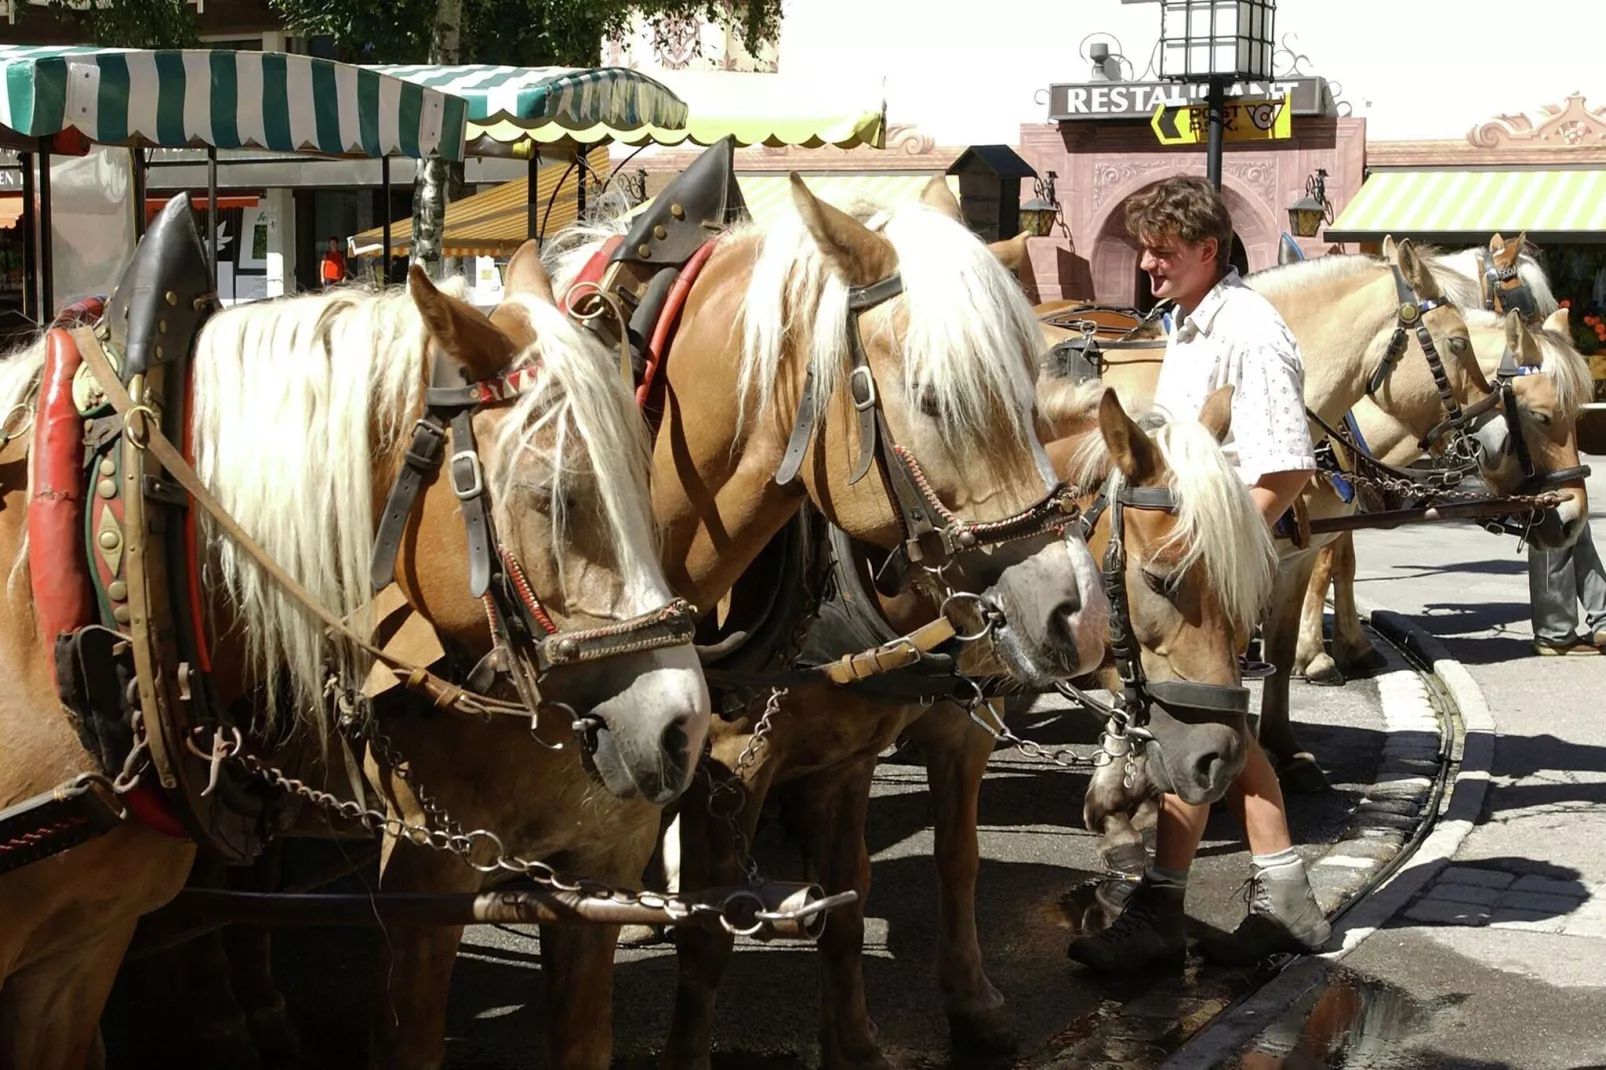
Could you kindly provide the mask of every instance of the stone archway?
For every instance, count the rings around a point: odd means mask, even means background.
[[[1118,191],[1102,214],[1094,218],[1091,233],[1096,235],[1089,258],[1095,297],[1098,301],[1138,306],[1147,299],[1146,292],[1140,292],[1136,284],[1139,254],[1136,243],[1125,231],[1125,216],[1127,201],[1165,176],[1155,176],[1152,172],[1141,175]],[[1255,189],[1229,170],[1224,176],[1223,193],[1234,224],[1235,246],[1241,243],[1244,261],[1251,272],[1275,265],[1279,230]],[[1260,165],[1248,165],[1250,177],[1258,177]],[[1174,173],[1202,173],[1201,167],[1181,169]]]

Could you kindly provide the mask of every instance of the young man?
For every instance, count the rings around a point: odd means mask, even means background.
[[[332,236],[328,240],[327,249],[321,263],[321,275],[323,288],[327,289],[345,280],[347,267],[346,259],[340,249],[339,239]]]
[[[1153,405],[1171,419],[1194,419],[1211,391],[1233,384],[1231,433],[1224,446],[1268,525],[1274,525],[1299,495],[1316,468],[1304,407],[1302,357],[1293,336],[1275,308],[1227,266],[1233,231],[1225,201],[1209,182],[1199,177],[1177,177],[1160,182],[1132,200],[1127,213],[1128,230],[1139,242],[1154,296],[1174,302],[1173,319]],[[1263,750],[1251,745],[1246,766],[1230,790],[1228,801],[1244,827],[1253,857],[1251,912],[1232,935],[1200,946],[1208,958],[1227,964],[1248,964],[1275,952],[1314,950],[1326,942],[1331,929],[1312,896],[1301,859],[1292,848],[1279,782]],[[1167,794],[1161,802],[1154,860],[1116,921],[1103,932],[1074,940],[1067,950],[1070,958],[1098,970],[1128,972],[1185,955],[1184,901],[1189,871],[1210,811]]]

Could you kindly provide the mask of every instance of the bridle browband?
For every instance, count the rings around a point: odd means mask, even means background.
[[[526,365],[491,381],[470,381],[465,367],[438,355],[426,394],[424,415],[414,425],[412,437],[384,507],[374,541],[370,583],[376,592],[394,581],[397,555],[421,488],[442,466],[449,436],[454,448],[447,463],[448,477],[464,520],[468,544],[470,593],[484,605],[494,649],[469,674],[469,685],[483,692],[498,673],[509,675],[533,718],[543,706],[559,705],[541,700],[538,683],[552,668],[691,642],[696,612],[684,598],[674,598],[658,609],[625,620],[587,629],[561,630],[543,606],[515,557],[499,543],[490,513],[484,466],[476,447],[471,417],[481,408],[509,403],[538,386],[538,368]],[[590,720],[580,717],[571,727],[589,741]]]
[[[875,465],[900,526],[902,538],[875,576],[876,588],[888,596],[904,590],[916,568],[939,573],[963,553],[1061,531],[1079,518],[1074,489],[1061,481],[1036,503],[1013,516],[993,521],[966,521],[944,507],[912,452],[896,443],[880,404],[880,395],[862,339],[860,319],[863,313],[903,293],[902,277],[896,273],[876,283],[848,289],[848,332],[852,350],[848,389],[857,416],[858,454],[848,484],[857,484]],[[787,447],[774,479],[780,487],[795,481],[814,435],[816,412],[814,371],[811,366],[806,374]]]
[[[1110,607],[1110,629],[1112,660],[1123,687],[1109,708],[1068,683],[1060,690],[1110,716],[1117,724],[1117,734],[1136,734],[1141,741],[1153,741],[1145,730],[1156,704],[1181,721],[1213,716],[1249,716],[1249,691],[1241,686],[1203,683],[1181,680],[1150,681],[1142,669],[1141,648],[1133,625],[1126,578],[1128,560],[1125,547],[1125,510],[1129,508],[1175,513],[1177,507],[1175,495],[1169,487],[1130,486],[1119,469],[1114,469],[1082,519],[1083,537],[1090,539],[1099,519],[1108,512],[1111,532],[1101,567],[1102,582]]]

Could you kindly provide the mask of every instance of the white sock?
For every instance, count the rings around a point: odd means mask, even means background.
[[[1294,849],[1291,847],[1275,853],[1266,855],[1252,855],[1252,863],[1257,873],[1273,879],[1300,879],[1304,874],[1302,859]]]
[[[1150,864],[1145,871],[1145,878],[1148,883],[1154,886],[1182,890],[1186,890],[1189,874],[1189,869],[1174,870]]]

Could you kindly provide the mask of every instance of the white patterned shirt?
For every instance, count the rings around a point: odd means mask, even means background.
[[[1154,399],[1154,408],[1171,419],[1195,419],[1211,392],[1225,385],[1234,385],[1230,432],[1222,447],[1246,484],[1252,485],[1270,473],[1315,470],[1315,461],[1303,397],[1303,363],[1299,346],[1280,314],[1267,299],[1245,285],[1236,270],[1231,271],[1205,296],[1196,309],[1171,327]]]

